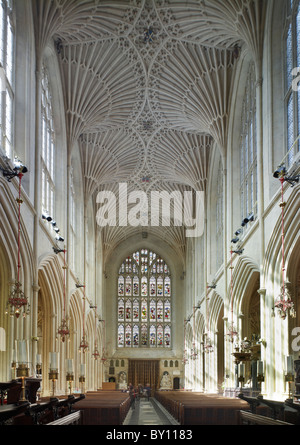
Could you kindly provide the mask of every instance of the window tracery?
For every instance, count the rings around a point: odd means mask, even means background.
[[[53,119],[52,98],[48,73],[45,65],[43,65],[42,74],[42,80],[41,84],[42,88],[42,117],[42,153],[41,157],[42,169],[42,208],[43,212],[53,215],[54,205],[54,171],[55,149],[55,136]]]
[[[4,149],[5,154],[9,159],[13,159],[14,151],[13,145],[14,123],[13,118],[14,112],[14,97],[15,93],[14,88],[14,71],[15,59],[14,55],[15,47],[15,31],[13,21],[13,4],[11,0],[0,0],[0,27],[1,31],[0,42],[0,142]]]
[[[286,120],[286,131],[287,157],[287,166],[289,167],[293,162],[297,154],[300,150],[300,139],[296,142],[297,138],[300,133],[300,88],[294,88],[294,82],[293,71],[296,67],[300,67],[300,5],[299,0],[289,0],[287,3],[287,14],[284,40],[285,48],[285,98]]]
[[[131,348],[144,347],[154,347],[169,348],[171,345],[171,296],[172,292],[170,271],[168,266],[165,261],[152,251],[148,249],[142,249],[135,252],[124,260],[119,269],[118,282],[118,348],[127,347]]]
[[[242,125],[240,146],[241,158],[240,170],[241,184],[240,194],[241,196],[241,216],[242,220],[251,213],[257,214],[257,143],[256,120],[256,80],[254,63],[252,63],[249,70],[244,97],[242,115]]]

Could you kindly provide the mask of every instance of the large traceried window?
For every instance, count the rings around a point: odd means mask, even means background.
[[[14,101],[14,63],[15,59],[14,54],[15,38],[15,34],[13,22],[13,2],[10,0],[0,0],[0,136],[1,146],[6,156],[10,159],[15,155],[13,145],[14,123],[13,119]]]
[[[42,211],[53,217],[54,197],[54,171],[55,149],[55,136],[53,120],[52,99],[51,92],[47,70],[44,64],[42,75],[42,153],[41,158],[42,180]]]
[[[159,347],[166,348],[171,348],[171,280],[169,268],[165,261],[152,251],[147,249],[141,249],[126,258],[119,269],[118,282],[118,347],[139,348],[155,348]]]
[[[222,161],[220,158],[219,164],[217,182],[217,192],[216,215],[216,252],[217,250],[216,258],[216,265],[218,270],[223,263],[224,258],[223,257],[223,240],[224,222],[223,217],[224,219],[224,209],[223,186],[223,168]]]
[[[70,247],[71,245],[70,254],[70,265],[73,269],[73,271],[75,267],[76,253],[76,210],[75,199],[74,178],[73,169],[72,167],[70,174],[70,189],[69,193],[70,207]]]
[[[291,166],[297,154],[300,150],[300,139],[297,139],[300,133],[300,89],[295,87],[293,82],[294,78],[293,74],[293,70],[298,67],[300,70],[300,5],[299,0],[287,0],[287,15],[285,31],[285,98],[286,120],[286,137],[287,151],[288,153],[286,161],[287,167]]]
[[[251,64],[248,74],[243,104],[242,117],[242,126],[240,146],[241,160],[240,172],[241,182],[240,194],[241,198],[241,216],[242,220],[252,213],[255,215],[257,212],[257,143],[256,120],[256,88],[255,69],[254,64]]]

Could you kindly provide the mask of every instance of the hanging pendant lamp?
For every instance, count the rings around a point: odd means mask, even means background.
[[[21,223],[21,205],[23,202],[21,195],[22,179],[24,175],[24,172],[27,172],[27,168],[23,166],[18,164],[12,172],[12,176],[8,177],[10,181],[14,177],[18,177],[19,181],[19,185],[18,190],[19,190],[18,197],[16,200],[18,205],[18,221],[17,254],[17,278],[12,287],[7,303],[6,314],[10,314],[11,317],[19,318],[23,309],[23,317],[25,318],[30,312],[30,308],[27,297],[25,295],[22,289],[22,285],[20,281],[20,271],[21,267],[20,252]]]
[[[283,175],[279,179],[281,183],[281,201],[280,205],[282,212],[281,218],[282,222],[281,221],[282,227],[282,236],[281,234],[282,240],[282,284],[281,288],[280,293],[275,302],[275,307],[281,319],[285,320],[288,314],[289,313],[292,318],[296,318],[296,313],[294,308],[294,304],[291,297],[286,285],[285,278],[285,245],[284,240],[285,242],[284,223],[284,215],[285,217],[284,211],[286,204],[284,201],[284,192],[283,187],[285,179]]]
[[[230,264],[231,277],[231,320],[228,324],[227,335],[227,339],[232,343],[233,343],[235,338],[238,336],[238,332],[237,329],[234,324],[233,319],[233,271],[232,256],[233,252],[232,249],[230,253],[231,255],[231,266]]]
[[[64,341],[69,337],[70,333],[69,328],[67,323],[66,310],[66,272],[67,268],[66,261],[66,249],[62,250],[64,254],[64,263],[63,267],[64,275],[63,299],[63,312],[62,321],[60,326],[58,329],[58,335],[60,335],[61,339],[62,342],[66,342]]]

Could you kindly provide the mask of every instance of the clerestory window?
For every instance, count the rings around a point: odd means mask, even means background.
[[[298,75],[298,69],[300,72],[300,5],[299,0],[287,0],[287,13],[284,39],[285,45],[285,97],[286,131],[287,158],[286,161],[287,167],[291,166],[296,156],[300,150],[300,141],[299,137],[300,133],[300,89],[299,84],[296,84],[294,75]]]
[[[14,151],[13,139],[14,129],[14,122],[13,118],[14,112],[14,97],[15,93],[14,84],[14,75],[15,59],[14,55],[15,47],[15,33],[13,15],[13,2],[10,0],[0,0],[0,138],[1,146],[6,156],[11,160],[16,154]]]

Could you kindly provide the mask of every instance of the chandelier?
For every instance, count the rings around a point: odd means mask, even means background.
[[[18,196],[16,199],[18,206],[18,241],[17,264],[17,277],[16,281],[12,285],[12,289],[9,296],[5,313],[7,314],[10,313],[10,316],[13,317],[19,318],[23,308],[23,317],[25,318],[30,312],[30,306],[27,298],[24,293],[22,289],[22,285],[20,281],[20,270],[21,266],[20,255],[20,247],[21,225],[21,204],[24,202],[21,198],[21,186],[23,175],[27,172],[27,168],[23,166],[19,161],[15,161],[15,166],[14,170],[8,171],[4,170],[3,172],[4,176],[8,176],[10,182],[13,177],[18,177],[19,181],[19,185],[18,189],[19,191]]]
[[[193,308],[193,346],[191,349],[191,358],[192,360],[196,360],[198,356],[198,352],[196,346],[195,339],[196,335],[195,328],[195,316],[197,309],[201,309],[200,308],[199,302],[198,305]]]
[[[186,355],[186,349],[184,349],[184,354],[183,356],[182,363],[185,367],[188,363],[188,359]],[[186,324],[188,321],[189,320],[185,320],[184,323],[184,348],[186,345]]]
[[[67,270],[66,261],[66,249],[60,251],[56,250],[54,251],[59,252],[63,252],[64,254],[64,263],[63,267],[64,275],[64,291],[63,295],[64,299],[63,314],[63,316],[61,324],[58,329],[58,333],[61,337],[61,341],[64,342],[69,337],[70,333],[69,328],[67,323],[66,312],[66,268]]]
[[[182,363],[184,366],[188,364],[188,360],[186,356],[186,350],[184,350],[184,355],[183,356]]]
[[[203,347],[204,348],[204,352],[208,354],[209,353],[210,353],[214,352],[214,348],[212,344],[211,340],[208,336],[205,340]]]
[[[282,219],[282,284],[279,296],[277,298],[275,301],[275,307],[281,319],[285,320],[288,314],[289,313],[292,318],[296,318],[296,313],[294,308],[294,304],[290,295],[289,291],[286,286],[285,279],[285,266],[284,233],[284,209],[286,204],[284,201],[284,195],[283,186],[285,179],[284,174],[285,176],[285,170],[283,170],[279,178],[281,185],[281,201],[280,206],[282,210],[281,221]]]
[[[102,353],[101,360],[104,365],[106,364],[107,360],[107,355],[105,351],[105,320],[101,319],[99,319],[99,322],[103,323],[103,332],[102,336],[103,340]]]
[[[227,332],[227,339],[232,343],[233,343],[235,338],[238,337],[238,332],[236,327],[234,323],[232,322],[231,321],[228,325]]]
[[[94,351],[92,355],[96,361],[100,356],[100,354],[98,350],[97,335],[97,306],[94,307],[95,311],[95,338]]]
[[[231,255],[231,264],[230,268],[231,274],[231,322],[228,323],[227,332],[227,338],[229,342],[233,343],[235,338],[238,336],[238,332],[236,327],[233,321],[233,273],[232,256],[233,252],[232,249],[230,253]]]
[[[76,287],[79,288],[83,288],[83,294],[84,292],[83,299],[83,333],[81,341],[79,347],[79,352],[83,352],[84,353],[88,351],[89,346],[86,338],[85,331],[85,304],[86,300],[85,291],[85,285],[77,284],[76,283]]]
[[[296,313],[294,308],[294,304],[292,300],[288,290],[286,287],[286,285],[282,285],[280,293],[275,302],[275,307],[281,319],[286,319],[289,310],[289,312],[292,318],[296,318]]]
[[[198,355],[197,349],[195,345],[195,343],[193,343],[193,347],[191,349],[191,358],[192,360],[196,360]]]
[[[216,288],[216,284],[214,283],[210,286],[206,285],[206,327],[207,333],[205,334],[205,338],[204,345],[203,345],[205,353],[212,353],[214,350],[210,336],[209,325],[209,302],[210,300],[208,294],[208,289],[214,289]]]

